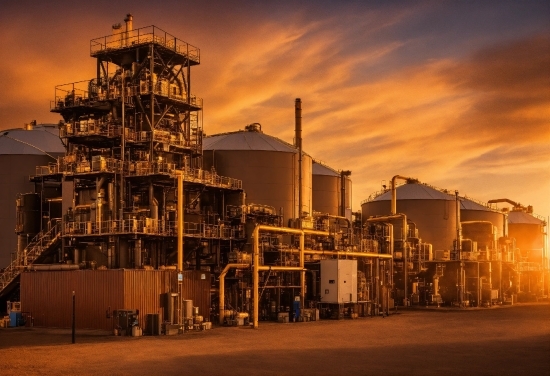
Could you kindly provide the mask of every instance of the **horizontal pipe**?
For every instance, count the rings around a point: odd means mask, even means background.
[[[80,269],[80,266],[75,264],[54,264],[50,265],[46,264],[41,264],[43,265],[31,265],[29,269],[35,271],[50,271],[71,270],[76,270]]]
[[[280,266],[276,266],[262,265],[257,267],[259,271],[302,271],[305,269],[301,267]]]
[[[304,250],[304,254],[313,255],[318,255],[341,256],[363,257],[368,258],[376,258],[391,259],[393,255],[389,254],[383,254],[368,252],[359,252],[337,251],[313,250]],[[283,249],[282,252],[291,253],[295,253],[299,251],[292,249]]]
[[[389,254],[381,254],[369,252],[358,252],[336,251],[310,250],[304,250],[304,254],[317,255],[323,255],[342,256],[361,257],[370,258],[374,258],[391,259],[393,255]]]
[[[311,235],[326,236],[330,236],[330,233],[325,231],[314,230],[308,229],[304,229],[302,230],[304,234]]]

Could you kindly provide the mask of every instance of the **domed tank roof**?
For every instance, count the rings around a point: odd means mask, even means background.
[[[275,137],[262,133],[260,124],[257,123],[246,126],[243,130],[233,132],[224,133],[203,137],[203,150],[243,150],[266,151],[274,151],[292,153],[297,153],[297,148],[290,144]]]
[[[421,183],[415,183],[411,182],[397,187],[397,200],[455,200],[454,196],[447,194],[436,189]],[[374,198],[372,201],[390,201],[392,194],[390,189],[384,193]]]
[[[5,155],[43,155],[49,153],[54,153],[65,154],[65,148],[58,134],[57,126],[45,124],[36,126],[32,130],[20,129],[12,129],[0,131],[0,154]]]
[[[312,164],[312,174],[315,175],[324,175],[331,176],[340,177],[340,173],[332,168],[314,160]]]
[[[508,223],[511,224],[533,224],[540,225],[544,223],[544,221],[539,219],[528,213],[521,211],[510,211],[508,214]]]

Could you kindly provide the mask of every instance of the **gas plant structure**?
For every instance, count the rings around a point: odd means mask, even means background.
[[[345,215],[345,208],[335,213],[314,213],[300,183],[293,191],[293,214],[267,204],[247,202],[241,179],[217,175],[216,166],[203,167],[202,100],[191,94],[191,68],[200,63],[200,50],[155,26],[133,29],[133,17],[128,14],[123,25],[114,24],[111,35],[91,40],[90,51],[97,64],[95,78],[57,86],[50,110],[62,116],[58,129],[67,153],[54,162],[37,168],[31,179],[35,187],[34,192],[19,195],[17,202],[18,255],[3,272],[0,279],[3,299],[21,300],[21,307],[37,325],[69,326],[56,307],[70,295],[85,296],[79,326],[109,329],[120,316],[135,318],[153,332],[157,322],[163,323],[165,332],[181,331],[209,321],[225,324],[250,324],[257,328],[259,320],[304,321],[324,317],[344,317],[388,312],[393,306],[390,294],[393,283],[392,256],[384,238],[377,238]],[[303,152],[301,144],[301,100],[295,101],[296,135],[293,181],[311,181],[311,158]],[[195,305],[201,309],[199,317],[194,309]]]
[[[548,295],[548,255],[545,246],[545,221],[533,217],[532,209],[504,199],[515,206],[509,213],[397,174],[389,187],[362,202],[362,212],[351,212],[351,171],[335,171],[303,152],[301,99],[294,100],[295,140],[292,145],[263,133],[259,122],[248,125],[243,130],[204,137],[202,121],[202,100],[191,93],[191,68],[200,64],[200,50],[155,26],[133,29],[133,17],[128,13],[124,23],[113,25],[111,35],[90,40],[90,53],[98,65],[93,79],[57,86],[50,111],[60,114],[59,133],[66,152],[52,163],[37,167],[31,179],[35,192],[20,194],[17,200],[17,255],[0,276],[0,299],[21,302],[17,305],[36,326],[70,326],[70,314],[63,309],[74,295],[82,301],[78,306],[79,327],[131,332],[132,327],[140,326],[150,334],[171,334],[216,324],[259,326],[261,320],[285,322],[387,314],[398,305],[488,305],[507,302],[524,293],[524,298]]]

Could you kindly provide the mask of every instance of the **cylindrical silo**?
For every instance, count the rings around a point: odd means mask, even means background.
[[[57,157],[65,154],[65,149],[58,135],[58,125],[39,125],[34,127],[30,126],[23,129],[11,129],[2,131],[0,135],[0,183],[0,207],[4,208],[0,213],[0,239],[2,239],[2,247],[0,251],[0,268],[6,267],[11,259],[11,253],[15,253],[18,248],[25,248],[27,236],[17,236],[15,230],[21,233],[17,228],[16,215],[14,208],[19,193],[35,191],[34,183],[29,182],[29,176],[36,175],[36,166],[45,165],[55,162]],[[37,218],[40,222],[40,212]]]
[[[536,217],[530,213],[523,210],[514,209],[508,213],[508,225],[509,237],[516,239],[516,247],[520,249],[522,256],[526,258],[528,262],[542,263],[543,259],[544,238],[545,226],[545,221]]]
[[[496,232],[497,237],[501,237],[505,235],[506,214],[499,210],[493,209],[487,205],[483,205],[465,197],[460,197],[460,216],[461,222],[484,221],[490,222],[496,227],[497,233]]]
[[[241,131],[226,133],[205,137],[203,141],[203,161],[204,169],[208,170],[214,167],[217,174],[242,180],[247,202],[272,206],[283,215],[284,224],[288,225],[290,219],[299,218],[298,197],[299,192],[298,185],[298,152],[296,147],[277,138],[263,133],[259,124],[254,124]],[[302,212],[312,215],[312,158],[304,152],[302,160]]]
[[[312,180],[312,184],[313,210],[317,212],[338,216],[342,215],[342,197],[344,197],[344,208],[345,216],[351,220],[351,212],[352,182],[349,176],[343,175],[337,171],[317,161],[313,161],[312,169],[313,173]],[[343,178],[345,182],[344,189],[342,191],[342,182]]]
[[[477,247],[479,251],[497,249],[497,242],[499,238],[505,236],[506,228],[506,214],[498,210],[491,208],[487,205],[483,205],[468,198],[460,197],[460,216],[462,228],[462,233],[463,239],[468,239],[477,242]]]
[[[406,184],[397,187],[397,213],[402,213],[406,215],[408,220],[415,223],[419,233],[419,237],[425,242],[432,244],[434,251],[441,250],[453,250],[453,243],[456,238],[457,228],[456,217],[456,202],[454,196],[417,182],[410,181]],[[371,216],[389,215],[391,210],[391,189],[362,203],[362,218],[364,223]],[[394,229],[394,234],[400,234],[401,224],[396,222]]]

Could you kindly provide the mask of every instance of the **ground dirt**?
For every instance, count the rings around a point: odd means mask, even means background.
[[[284,375],[527,375],[550,375],[550,305],[545,303],[483,309],[406,309],[385,318],[380,317],[349,320],[282,324],[261,322],[258,330],[239,327],[219,327],[201,332],[191,332],[176,336],[136,337],[116,337],[104,332],[77,330],[76,344],[71,344],[71,331],[66,329],[22,328],[0,329],[0,375],[22,375],[26,374],[69,375],[95,374],[108,375]]]

